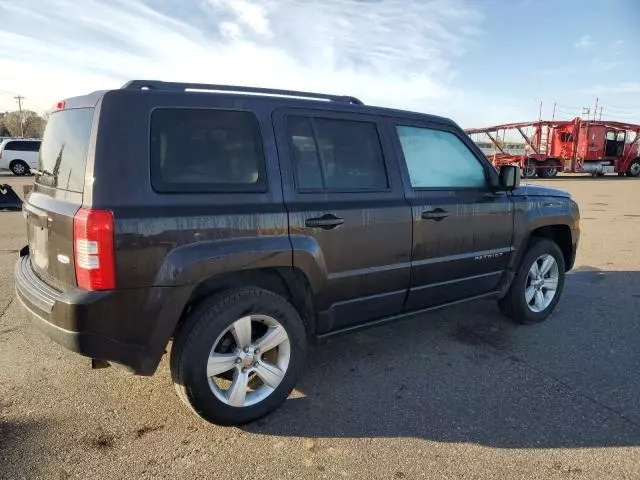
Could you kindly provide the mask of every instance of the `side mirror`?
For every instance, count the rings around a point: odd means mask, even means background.
[[[504,191],[512,191],[519,187],[520,183],[521,175],[521,171],[519,166],[508,165],[504,165],[500,167],[499,178],[499,190]]]

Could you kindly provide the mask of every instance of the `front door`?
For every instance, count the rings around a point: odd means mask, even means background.
[[[409,285],[412,236],[411,209],[405,198],[397,164],[393,160],[392,149],[376,117],[356,114],[297,109],[276,111],[274,115],[283,182],[283,192],[289,216],[290,236],[294,252],[293,265],[305,271],[318,267],[317,277],[322,285],[316,298],[318,311],[318,334],[401,313]]]
[[[396,123],[392,126],[401,163],[407,196],[411,204],[414,229],[411,282],[406,310],[416,310],[482,295],[495,290],[507,266],[512,251],[513,205],[507,194],[494,192],[491,186],[490,175],[496,174],[468,138],[452,127],[436,123]]]

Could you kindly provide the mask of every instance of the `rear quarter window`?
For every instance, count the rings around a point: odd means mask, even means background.
[[[253,113],[245,111],[202,109],[160,108],[152,112],[150,148],[151,176],[153,188],[160,192],[266,192],[266,168],[262,141],[258,121]]]

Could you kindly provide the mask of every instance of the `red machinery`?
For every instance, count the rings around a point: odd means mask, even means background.
[[[479,144],[477,137],[483,134],[489,139],[483,151],[496,167],[505,164],[519,164],[525,178],[537,175],[543,178],[554,177],[558,172],[587,173],[600,176],[610,172],[636,177],[640,176],[640,125],[609,121],[584,120],[579,117],[569,121],[540,121],[499,125],[465,130]],[[512,138],[521,138],[520,142],[515,142]],[[506,142],[507,134],[512,141]]]

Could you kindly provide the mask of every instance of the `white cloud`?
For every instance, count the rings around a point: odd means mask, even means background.
[[[591,62],[591,67],[594,72],[601,73],[611,71],[619,67],[622,63],[621,61],[613,60],[609,60],[600,58],[596,58]]]
[[[456,116],[448,107],[464,94],[454,86],[456,73],[451,60],[461,57],[481,32],[482,16],[469,0],[319,0],[315,1],[275,0],[203,0],[199,3],[174,0],[26,0],[16,3],[0,0],[0,16],[3,20],[0,42],[4,50],[0,63],[3,79],[1,88],[22,93],[33,104],[46,108],[58,99],[104,88],[117,88],[128,79],[137,78],[263,86],[347,94],[361,97],[365,102]]]
[[[594,44],[593,40],[591,39],[590,35],[584,35],[573,45],[578,49],[587,49],[591,48]]]

